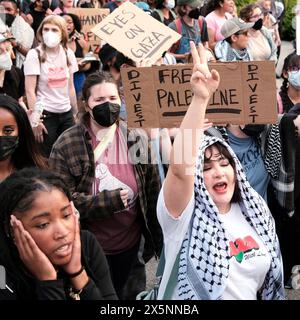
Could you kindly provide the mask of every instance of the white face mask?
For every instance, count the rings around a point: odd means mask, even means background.
[[[11,70],[12,65],[12,61],[10,55],[10,54],[11,53],[7,52],[0,55],[0,70]]]
[[[288,72],[288,81],[295,89],[300,90],[300,70],[298,71]]]
[[[61,35],[58,33],[50,31],[45,31],[47,32],[43,32],[43,40],[46,46],[50,48],[53,48],[59,45],[61,41]]]
[[[169,9],[173,9],[175,6],[175,0],[167,0],[167,2],[165,6],[165,7]]]

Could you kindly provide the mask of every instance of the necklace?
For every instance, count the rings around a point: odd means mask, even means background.
[[[48,61],[53,64],[56,62],[54,61],[57,61],[58,56],[60,52],[60,48],[58,51],[58,52],[53,55],[50,55],[47,51],[46,53],[47,57],[47,61]]]

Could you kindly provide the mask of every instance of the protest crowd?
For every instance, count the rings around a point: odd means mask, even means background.
[[[297,289],[300,272],[300,57],[295,51],[285,57],[281,75],[274,72],[281,53],[281,33],[285,10],[284,3],[279,0],[255,0],[240,8],[231,0],[0,0],[0,263],[5,273],[5,284],[0,283],[0,300],[137,300],[142,299],[177,300],[286,300],[286,289]],[[146,264],[153,258],[158,261],[157,284],[153,290],[146,291]],[[281,78],[282,86],[276,88],[276,78]]]

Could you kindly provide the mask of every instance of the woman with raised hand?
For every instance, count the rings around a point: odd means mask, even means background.
[[[5,268],[6,276],[5,288],[0,291],[0,300],[14,299],[23,300],[90,300],[117,299],[113,288],[105,256],[95,237],[87,231],[80,232],[78,217],[72,202],[70,193],[62,181],[54,173],[32,168],[28,168],[16,172],[6,179],[0,186],[0,241],[1,245],[0,264]]]
[[[180,127],[180,132],[176,137],[172,149],[170,167],[158,200],[157,210],[164,237],[165,267],[157,299],[195,299],[205,300],[228,299],[284,299],[281,254],[272,216],[263,199],[251,188],[237,158],[230,147],[220,139],[205,136],[201,138],[206,107],[211,96],[218,87],[220,75],[214,70],[208,70],[204,47],[199,46],[199,56],[195,45],[191,43],[194,66],[191,78],[191,85],[194,96]],[[176,284],[171,288],[169,281],[171,274],[178,276]]]

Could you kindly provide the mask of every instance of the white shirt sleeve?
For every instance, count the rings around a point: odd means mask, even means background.
[[[186,207],[178,218],[175,218],[171,215],[166,206],[164,196],[164,184],[161,190],[159,196],[157,204],[157,211],[158,219],[163,231],[165,237],[174,237],[178,238],[181,229],[185,229],[184,234],[185,234],[193,212],[195,203],[194,194],[192,196],[189,202]]]
[[[164,242],[165,264],[163,276],[160,285],[158,296],[158,300],[162,299],[171,272],[176,258],[179,251],[181,247],[190,223],[194,210],[195,203],[194,194],[192,196],[189,202],[186,207],[178,218],[174,218],[169,212],[166,206],[163,193],[164,191],[164,184],[160,192],[157,204],[157,213],[159,222],[163,231]],[[173,296],[177,298],[177,288],[175,288]]]
[[[72,74],[78,71],[79,70],[78,65],[74,52],[70,49],[68,47],[67,55],[68,53],[68,58],[70,62],[69,70],[70,74]]]
[[[40,75],[40,62],[39,60],[37,51],[35,49],[31,49],[27,54],[26,58],[24,62],[24,75]]]

